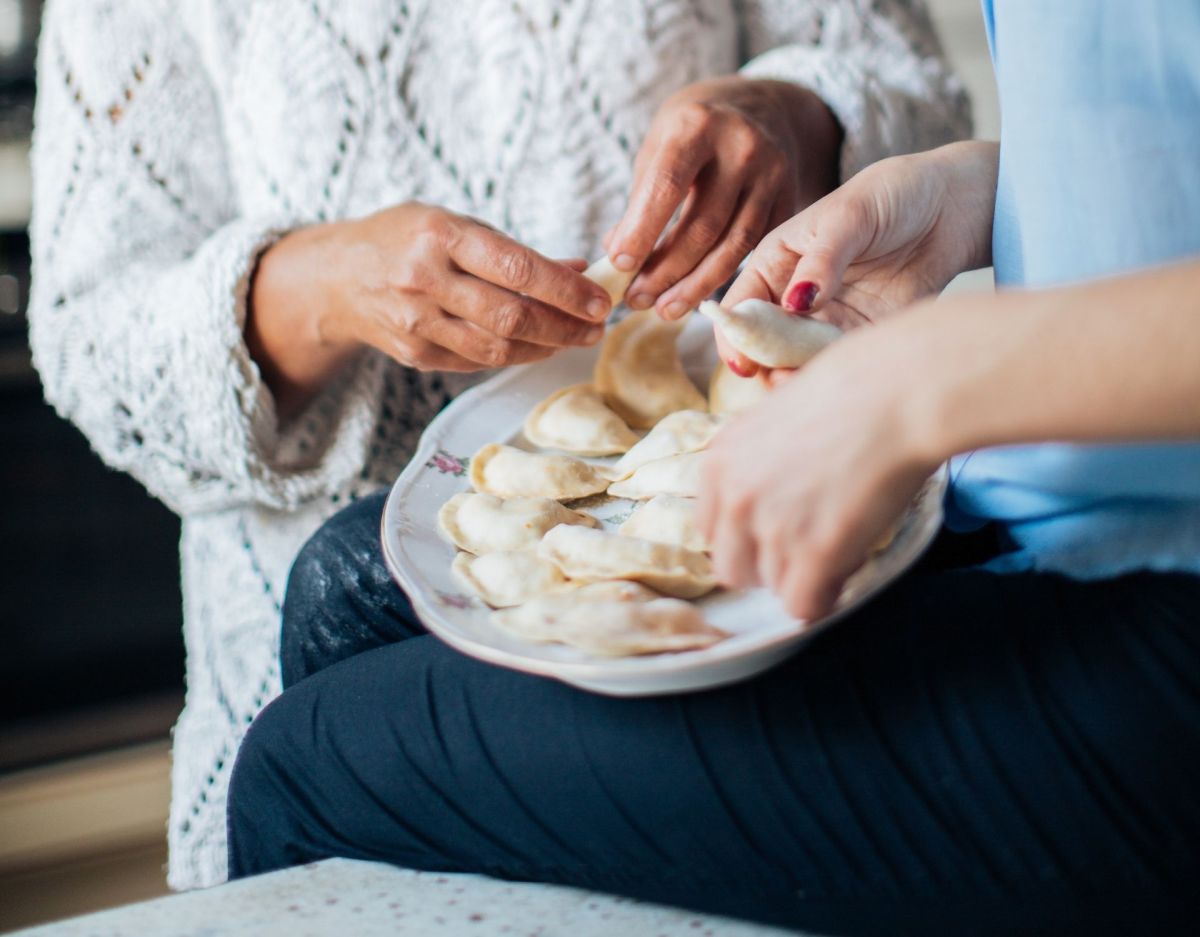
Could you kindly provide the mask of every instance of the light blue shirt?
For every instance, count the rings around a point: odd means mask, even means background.
[[[1001,157],[993,237],[995,276],[1000,287],[1045,287],[1122,273],[1200,254],[1200,1],[1182,0],[982,0],[1002,108]],[[987,449],[954,459],[947,523],[964,530],[994,519],[1006,526],[1018,549],[991,564],[1002,570],[1046,569],[1081,578],[1105,577],[1137,569],[1200,571],[1200,442],[1093,446],[1058,444]]]

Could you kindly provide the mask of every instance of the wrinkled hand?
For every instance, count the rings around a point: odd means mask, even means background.
[[[315,393],[354,352],[365,346],[376,348],[401,363],[422,370],[471,371],[539,360],[563,347],[598,342],[612,302],[602,288],[581,275],[583,264],[554,262],[479,221],[421,203],[403,203],[360,219],[311,226],[290,233],[262,255],[254,278],[246,334],[248,346],[279,401],[281,411],[293,412]]]
[[[921,368],[922,347],[929,345],[925,331],[910,328],[907,317],[883,327],[858,331],[835,343],[755,406],[723,428],[708,448],[696,521],[712,546],[716,573],[723,584],[737,588],[764,585],[779,595],[790,614],[811,621],[829,613],[847,577],[861,565],[871,549],[898,518],[940,460],[916,419],[906,384],[914,368]]]
[[[407,203],[341,226],[338,268],[327,288],[330,295],[322,322],[322,333],[332,341],[372,345],[404,364],[423,370],[471,371],[539,360],[565,346],[594,343],[602,334],[601,322],[612,307],[606,293],[569,266],[549,259],[480,222],[428,205]]]
[[[841,131],[833,115],[813,92],[789,83],[731,76],[694,83],[671,96],[658,111],[638,154],[631,193],[625,215],[604,242],[618,270],[641,270],[627,292],[627,301],[634,310],[655,306],[666,318],[678,318],[726,282],[764,233],[836,184]],[[682,208],[678,221],[655,247],[677,209]]]
[[[847,183],[769,233],[721,301],[729,308],[748,298],[766,299],[802,314],[811,313],[844,329],[879,321],[925,296],[937,294],[961,271],[990,263],[990,232],[995,189],[995,145],[970,141],[921,154],[886,159],[860,172]],[[722,358],[738,373],[749,377],[758,367],[727,345],[718,331],[717,339]]]

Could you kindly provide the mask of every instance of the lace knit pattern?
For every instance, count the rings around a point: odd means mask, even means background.
[[[700,78],[734,71],[801,82],[822,94],[846,129],[843,174],[890,153],[929,147],[970,133],[967,100],[946,67],[918,0],[354,0],[50,0],[43,28],[34,150],[34,288],[30,334],[48,400],[83,430],[107,464],[129,472],[184,518],[181,551],[188,672],[187,700],[175,732],[169,880],[175,889],[211,885],[226,878],[224,796],[237,744],[254,714],[279,691],[277,648],[281,595],[290,563],[306,537],[342,504],[395,479],[420,430],[462,383],[416,373],[369,351],[298,418],[280,427],[271,398],[242,340],[247,284],[257,258],[281,232],[302,224],[366,213],[415,198],[481,218],[552,256],[594,256],[602,233],[619,218],[637,146],[657,106],[671,91]]]

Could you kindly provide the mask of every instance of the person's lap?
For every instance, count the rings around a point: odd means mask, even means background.
[[[1087,585],[1052,576],[1000,576],[972,569],[917,572],[780,666],[751,681],[703,693],[643,699],[611,699],[473,661],[421,632],[400,592],[381,573],[375,547],[372,570],[299,587],[320,550],[297,562],[283,650],[292,677],[341,659],[286,691],[252,727],[236,768],[230,811],[232,869],[240,875],[333,855],[385,860],[406,866],[572,884],[764,920],[843,931],[877,929],[880,909],[920,916],[928,905],[944,924],[949,900],[999,901],[1009,914],[1032,913],[1006,899],[1015,894],[1100,901],[1113,893],[1166,895],[1189,884],[1200,870],[1200,764],[1194,626],[1200,586],[1190,578],[1146,575]],[[368,562],[365,537],[377,538],[378,507],[367,502],[341,519],[345,528],[323,544]],[[373,593],[343,602],[347,585]],[[369,626],[342,621],[363,614],[377,619]]]

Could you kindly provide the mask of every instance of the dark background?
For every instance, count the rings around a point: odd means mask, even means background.
[[[25,217],[0,218],[0,772],[165,735],[182,704],[183,648],[178,570],[179,520],[126,475],[107,469],[91,451],[84,437],[46,405],[30,360],[25,313],[29,287],[29,249]],[[0,48],[0,145],[15,153],[28,146],[33,103],[33,32],[20,43]],[[28,187],[28,174],[0,174],[0,185],[12,196],[17,186]],[[36,13],[37,0],[23,0]]]

